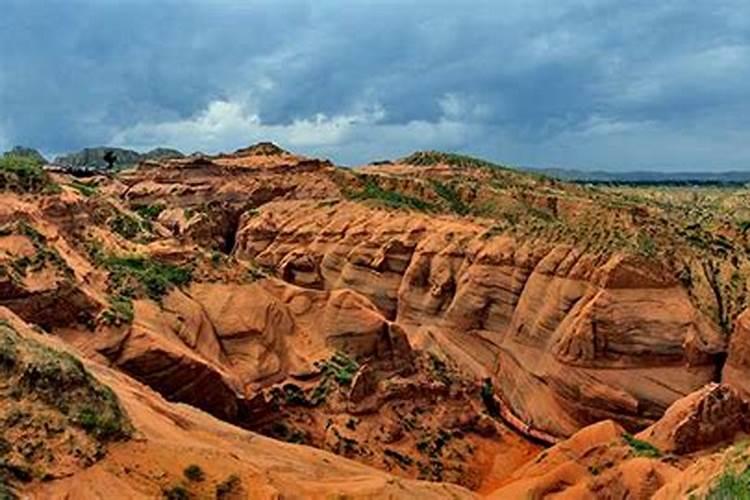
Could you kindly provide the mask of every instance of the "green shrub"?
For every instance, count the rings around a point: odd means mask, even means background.
[[[232,474],[225,480],[220,483],[216,486],[216,496],[217,500],[222,500],[226,498],[233,493],[238,492],[241,487],[241,480],[238,475]]]
[[[314,389],[308,399],[309,405],[313,407],[317,406],[323,403],[326,399],[328,395],[329,389],[328,378],[323,378],[320,382]]]
[[[110,307],[102,313],[102,319],[105,324],[112,326],[118,326],[131,324],[134,318],[134,313],[132,300],[128,297],[118,295],[110,298]]]
[[[329,360],[317,363],[317,366],[321,368],[321,371],[324,378],[331,378],[336,381],[339,385],[346,386],[350,385],[359,368],[358,363],[342,353],[335,353]]]
[[[389,448],[384,449],[384,455],[395,460],[402,468],[407,468],[411,466],[414,462],[412,458],[397,451]]]
[[[494,395],[494,389],[491,378],[485,378],[481,388],[480,395],[485,408],[489,415],[497,418],[501,416],[501,409]]]
[[[430,374],[434,377],[442,382],[446,385],[451,385],[452,381],[447,364],[441,359],[433,353],[429,353],[430,359]]]
[[[287,442],[297,444],[304,444],[308,441],[305,432],[288,425],[283,422],[274,422],[271,427],[268,436]]]
[[[733,471],[725,471],[718,479],[709,491],[706,497],[707,500],[750,500],[750,467],[740,474]]]
[[[101,314],[100,319],[104,324],[115,326],[130,324],[134,320],[133,299],[145,296],[158,302],[172,289],[186,285],[192,280],[192,269],[162,263],[140,256],[116,257],[108,254],[97,244],[90,244],[88,248],[89,255],[96,264],[105,268],[109,273],[108,286],[110,307]]]
[[[190,495],[186,488],[180,485],[176,485],[164,491],[164,498],[167,500],[189,500]]]
[[[211,253],[210,258],[211,263],[213,267],[219,267],[223,261],[224,259],[224,254],[215,251]]]
[[[124,422],[119,413],[106,412],[102,413],[97,409],[93,407],[83,407],[72,420],[76,424],[82,428],[89,434],[101,440],[106,440],[117,439],[129,433],[123,426]],[[112,392],[111,394],[104,397],[116,402],[116,399]]]
[[[650,443],[636,438],[632,435],[628,433],[623,434],[623,438],[627,444],[628,444],[635,455],[640,457],[655,458],[661,457],[662,455],[661,451]]]
[[[267,278],[269,275],[273,275],[273,269],[267,270],[257,267],[250,267],[247,271],[247,281],[254,282],[263,279]]]
[[[16,232],[29,238],[36,251],[34,255],[21,257],[11,262],[10,266],[17,276],[25,277],[28,271],[35,272],[44,268],[48,263],[55,267],[67,277],[71,277],[75,274],[65,261],[55,249],[48,246],[46,238],[32,226],[24,221],[20,221],[15,226],[15,230],[11,229],[10,233]]]
[[[157,219],[160,214],[166,209],[166,205],[162,204],[154,204],[150,205],[145,205],[139,206],[134,210],[143,218],[149,220],[153,220]]]
[[[286,404],[294,406],[308,406],[309,403],[303,390],[303,389],[296,385],[291,383],[287,383],[282,387],[283,394]]]
[[[137,219],[126,214],[120,213],[109,219],[109,226],[111,230],[128,240],[134,240],[140,233],[148,231],[148,228]]]
[[[205,474],[201,467],[195,464],[192,464],[184,469],[183,473],[186,478],[191,481],[195,482],[199,482],[205,480]]]

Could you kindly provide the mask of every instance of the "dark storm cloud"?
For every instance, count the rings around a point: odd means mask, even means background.
[[[474,152],[507,163],[607,168],[750,168],[750,85],[750,5],[743,1],[506,0],[465,2],[360,0],[272,1],[4,0],[0,29],[0,147],[22,142],[53,153],[103,143],[145,148],[159,144],[205,150],[232,149],[257,139],[275,139],[294,149],[350,163],[403,154],[420,147]]]

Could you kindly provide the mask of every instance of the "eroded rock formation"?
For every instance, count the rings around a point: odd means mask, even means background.
[[[489,237],[482,226],[430,217],[379,212],[344,202],[332,207],[318,208],[310,202],[275,202],[266,205],[239,229],[235,255],[278,269],[281,276],[293,283],[325,289],[353,289],[370,298],[386,316],[404,326],[413,342],[436,345],[481,375],[492,375],[502,397],[519,417],[536,428],[563,437],[590,423],[612,417],[634,430],[654,420],[676,399],[713,380],[716,355],[726,347],[717,327],[694,306],[682,286],[659,267],[631,257],[589,254],[567,245],[517,241],[508,237]]]
[[[332,491],[357,496],[473,496],[465,489],[412,482],[415,478],[455,483],[498,498],[544,497],[561,493],[571,498],[675,498],[692,489],[708,493],[723,468],[736,466],[737,441],[747,430],[748,316],[745,309],[747,259],[744,234],[733,219],[716,214],[709,229],[681,218],[693,208],[671,203],[636,204],[618,192],[568,185],[452,155],[425,153],[400,161],[348,171],[262,143],[230,154],[147,161],[119,175],[72,178],[60,173],[40,177],[49,184],[30,192],[0,192],[0,307],[0,313],[43,342],[66,343],[115,391],[132,417],[137,440],[107,448],[105,459],[82,465],[67,461],[53,483],[12,484],[34,496],[147,496],[173,488],[190,461],[203,463],[212,483],[189,483],[192,495],[210,495],[221,485],[247,495],[247,484],[258,485],[258,496],[324,497]],[[324,453],[259,437],[247,430],[332,451],[370,466],[355,465]],[[51,334],[42,337],[24,322]]]

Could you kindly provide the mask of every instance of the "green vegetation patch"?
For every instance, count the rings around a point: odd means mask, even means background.
[[[0,329],[0,372],[13,390],[12,396],[18,399],[29,397],[41,402],[67,416],[70,423],[82,428],[90,435],[101,441],[125,439],[130,437],[132,429],[127,416],[120,406],[118,399],[112,390],[99,382],[86,370],[80,360],[68,353],[50,348],[30,339],[24,338],[7,324],[1,324]]]
[[[479,167],[488,168],[505,168],[496,164],[480,159],[465,155],[433,151],[420,151],[412,154],[400,161],[406,164],[418,166],[446,165],[464,168],[475,168]]]
[[[188,285],[192,278],[192,271],[186,268],[160,262],[141,256],[133,256],[121,257],[109,256],[102,262],[110,273],[110,288],[120,291],[123,295],[133,297],[141,293],[156,301],[160,301],[172,288]]]
[[[148,233],[151,229],[151,224],[124,213],[119,213],[110,218],[108,224],[111,230],[129,241],[134,239],[143,233]]]
[[[396,461],[399,466],[405,469],[413,465],[414,461],[410,456],[401,453],[395,450],[388,448],[384,449],[384,455]]]
[[[637,237],[637,242],[638,252],[645,257],[654,258],[657,254],[657,247],[655,242],[653,238],[649,235],[643,232],[640,232]]]
[[[288,425],[283,422],[273,422],[267,435],[273,438],[283,441],[296,444],[304,444],[308,442],[307,434],[303,431],[294,427],[293,425]]]
[[[647,442],[636,438],[632,435],[626,432],[622,437],[627,444],[628,444],[635,455],[641,457],[654,458],[658,458],[662,456],[662,452],[658,448]]]
[[[78,191],[82,195],[86,197],[91,197],[95,196],[98,192],[97,186],[92,185],[80,182],[80,181],[75,180],[69,185]]]
[[[109,272],[108,289],[110,296],[110,308],[102,313],[101,320],[106,324],[117,326],[131,323],[134,316],[132,300],[144,297],[160,302],[166,294],[172,290],[189,284],[192,279],[193,268],[177,266],[150,259],[144,256],[134,255],[121,257],[107,254],[98,244],[89,244],[88,254],[97,266],[103,267]]]
[[[316,407],[323,403],[331,392],[340,388],[344,389],[350,387],[353,380],[360,366],[357,362],[342,353],[336,353],[329,359],[315,362],[314,366],[320,370],[320,379],[317,385],[311,390],[305,390],[295,384],[289,383],[273,388],[270,393],[277,404],[282,403],[289,406]]]
[[[110,296],[110,307],[102,313],[102,320],[106,325],[116,326],[127,325],[131,324],[134,318],[134,312],[132,300],[130,297],[119,295]]]
[[[750,500],[750,468],[746,468],[743,472],[739,473],[734,471],[725,471],[716,481],[709,491],[706,497],[707,500]]]
[[[142,205],[135,208],[135,210],[143,219],[150,220],[156,220],[161,213],[166,209],[166,205],[162,204],[152,204],[150,205]]]
[[[433,211],[434,207],[430,204],[418,198],[412,197],[396,191],[383,189],[374,179],[368,178],[364,182],[363,188],[359,191],[349,194],[349,198],[355,200],[375,200],[391,208],[417,210],[418,211]]]
[[[432,186],[435,191],[447,204],[451,211],[459,215],[467,215],[470,211],[470,207],[464,203],[454,186],[437,181],[432,181]]]
[[[50,193],[59,192],[59,186],[53,183],[39,161],[30,156],[11,154],[6,154],[0,157],[0,191],[11,191],[21,193]]]
[[[349,387],[360,366],[357,362],[343,353],[337,352],[328,360],[316,363],[316,367],[320,368],[323,379],[332,379],[342,386]]]

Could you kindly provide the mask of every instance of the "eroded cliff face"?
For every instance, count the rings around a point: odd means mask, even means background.
[[[382,317],[367,299],[350,291],[322,292],[308,291],[273,280],[264,280],[255,284],[231,285],[216,283],[197,283],[183,291],[174,291],[165,298],[160,306],[148,301],[135,302],[133,324],[126,328],[101,328],[94,339],[82,333],[69,333],[65,339],[93,353],[100,353],[126,372],[157,390],[169,399],[191,404],[228,421],[241,424],[256,391],[291,378],[306,378],[318,371],[313,364],[339,351],[360,359],[368,359],[381,368],[398,370],[410,365],[411,349],[403,332]]]
[[[716,355],[724,350],[724,341],[715,324],[693,306],[684,287],[657,266],[633,257],[585,253],[571,246],[534,241],[520,242],[508,236],[493,236],[481,225],[440,218],[377,211],[346,202],[323,208],[311,202],[276,202],[265,205],[258,213],[244,219],[237,237],[235,256],[278,269],[279,275],[291,283],[328,290],[352,289],[366,296],[389,318],[403,326],[416,346],[436,345],[480,376],[491,376],[503,401],[528,425],[558,437],[570,435],[582,426],[610,417],[633,429],[654,421],[676,399],[713,380]]]

